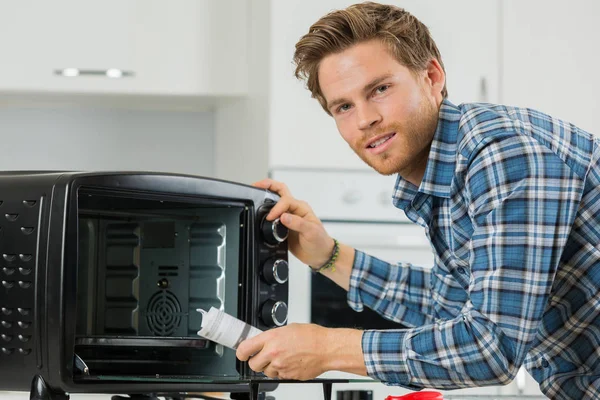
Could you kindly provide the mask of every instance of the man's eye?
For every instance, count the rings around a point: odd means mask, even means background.
[[[350,106],[349,104],[344,104],[339,107],[338,108],[338,112],[344,112],[349,110]]]
[[[386,91],[389,87],[389,85],[381,85],[376,88],[376,92],[378,93],[382,93]]]

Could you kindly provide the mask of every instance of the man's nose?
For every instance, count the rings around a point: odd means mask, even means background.
[[[371,105],[367,104],[362,104],[364,105],[357,106],[358,124],[359,129],[364,130],[374,127],[377,123],[381,121],[381,116],[377,109]]]

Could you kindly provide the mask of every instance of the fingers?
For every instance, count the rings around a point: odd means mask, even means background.
[[[276,193],[281,197],[286,196],[291,196],[291,193],[288,188],[284,183],[267,178],[257,182],[252,185],[260,188],[269,190]]]
[[[267,220],[273,220],[281,216],[283,213],[288,212],[292,213],[301,217],[306,217],[312,210],[309,205],[305,202],[295,199],[290,196],[285,196],[280,199],[270,211],[267,216]]]
[[[306,202],[293,198],[287,186],[281,182],[275,181],[271,179],[265,179],[252,184],[255,186],[274,191],[280,195],[280,200],[272,207],[266,218],[269,222],[279,217],[284,226],[296,232],[305,233],[304,231],[308,226],[305,221],[315,222],[319,222],[312,209]]]
[[[236,351],[236,357],[242,361],[248,361],[248,364],[251,369],[256,372],[263,372],[268,378],[277,378],[278,375],[276,370],[271,365],[270,367],[271,358],[267,350],[263,350],[264,346],[264,341],[261,334],[253,338],[243,341],[238,347]]]
[[[255,356],[250,358],[248,362],[249,367],[254,371],[257,372],[263,372],[270,364],[270,360],[266,357],[260,353]]]
[[[256,354],[260,352],[264,345],[263,333],[256,336],[250,339],[245,340],[241,342],[236,351],[236,356],[239,360],[243,361],[247,361],[251,357]]]
[[[258,187],[264,189],[268,189],[268,188],[270,185],[270,181],[272,181],[268,178],[266,178],[259,181],[252,183],[252,186]]]
[[[306,233],[307,229],[308,229],[306,220],[301,217],[289,213],[285,213],[281,216],[280,220],[284,226],[290,230],[295,232]]]
[[[275,369],[269,364],[264,370],[263,373],[268,377],[273,379],[277,379],[279,376],[278,371]]]

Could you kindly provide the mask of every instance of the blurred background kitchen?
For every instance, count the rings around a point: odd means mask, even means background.
[[[270,175],[286,180],[296,195],[310,202],[327,223],[341,223],[362,214],[377,232],[379,222],[397,222],[401,233],[382,251],[403,260],[409,255],[427,259],[429,250],[422,240],[424,234],[389,206],[392,180],[375,177],[339,137],[333,121],[293,76],[292,57],[295,43],[314,21],[327,12],[354,3],[346,0],[93,0],[18,1],[0,0],[0,134],[3,149],[0,170],[140,170],[185,173],[249,183]],[[450,101],[455,102],[487,102],[532,107],[567,120],[595,134],[600,134],[600,80],[596,79],[600,53],[594,49],[600,41],[600,3],[595,0],[401,0],[389,2],[407,9],[429,26],[445,63]],[[290,321],[310,322],[310,283],[299,266],[292,269],[290,280],[305,281],[290,294]],[[484,396],[539,395],[537,384],[524,374],[508,386],[447,392]],[[283,385],[272,395],[283,400],[317,399],[322,397],[319,385]],[[336,385],[333,390],[373,389],[375,399],[408,391],[375,383]],[[362,228],[342,230],[352,238],[366,235]],[[28,394],[4,394],[0,398],[26,399]],[[363,182],[376,182],[377,187],[365,194]],[[369,217],[381,211],[390,221]],[[323,199],[328,190],[341,196]],[[336,214],[342,208],[347,214]]]

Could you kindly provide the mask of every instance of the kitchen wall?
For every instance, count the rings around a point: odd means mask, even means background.
[[[0,139],[4,150],[0,162],[0,170],[33,169],[76,170],[144,170],[214,176],[214,114],[209,112],[170,112],[141,110],[82,108],[42,108],[10,107],[0,109]]]
[[[269,150],[269,123],[270,119],[269,106],[272,100],[269,96],[269,89],[272,84],[270,67],[268,61],[272,52],[270,44],[272,29],[270,22],[271,8],[271,0],[252,0],[248,12],[247,45],[247,69],[248,79],[246,96],[220,105],[215,111],[215,175],[220,178],[250,184],[267,176],[270,167]]]
[[[559,0],[500,0],[499,14],[501,34],[499,38],[499,46],[501,59],[500,70],[501,89],[500,102],[507,104],[538,109],[555,117],[564,119],[600,137],[600,121],[597,117],[600,107],[600,81],[595,78],[594,67],[600,64],[600,52],[593,50],[600,40],[600,29],[595,22],[600,14],[600,2],[593,0],[579,0],[575,1]]]

